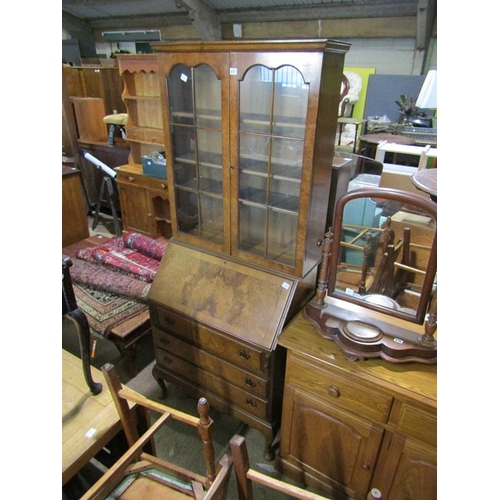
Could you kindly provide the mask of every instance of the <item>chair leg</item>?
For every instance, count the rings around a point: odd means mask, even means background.
[[[250,468],[250,465],[246,443],[245,439],[242,436],[234,435],[230,442],[231,453],[234,461],[234,466],[237,482],[238,496],[239,500],[253,500],[252,482],[247,477],[247,473]]]
[[[84,376],[87,384],[94,395],[99,394],[102,390],[102,384],[96,382],[92,379],[90,360],[90,330],[87,318],[83,312],[79,308],[67,313],[68,318],[72,320],[75,325],[77,331],[83,368]]]

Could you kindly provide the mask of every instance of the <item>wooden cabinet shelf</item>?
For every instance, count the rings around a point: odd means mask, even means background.
[[[129,163],[117,169],[117,180],[119,188],[124,229],[140,232],[154,238],[162,237],[170,238],[172,233],[171,224],[170,198],[167,178],[159,178],[145,175],[142,165],[142,157],[154,153],[163,153],[165,149],[160,91],[157,71],[158,66],[155,54],[145,55],[118,55],[119,72],[123,81],[123,99],[127,108],[128,118],[126,129],[127,142],[130,147]]]
[[[141,165],[143,156],[158,152],[163,152],[165,148],[164,143],[163,122],[157,59],[155,54],[147,54],[145,55],[118,55],[118,62],[119,72],[123,82],[123,92],[122,97],[127,110],[128,118],[126,129],[127,140],[130,146],[130,152],[129,163]]]

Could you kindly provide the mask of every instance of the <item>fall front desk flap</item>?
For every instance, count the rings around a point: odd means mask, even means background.
[[[232,335],[242,340],[269,350],[274,349],[278,335],[282,329],[296,286],[295,280],[267,271],[256,269],[234,261],[209,254],[183,246],[171,240],[154,280],[148,298],[153,302],[172,309],[200,322]]]

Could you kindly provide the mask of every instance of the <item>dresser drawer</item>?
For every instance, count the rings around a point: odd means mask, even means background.
[[[117,179],[118,183],[123,183],[132,184],[137,186],[150,187],[150,181],[148,177],[143,175],[135,174],[127,172],[123,172],[117,171]]]
[[[211,373],[217,374],[217,376],[264,400],[268,395],[268,381],[250,372],[244,371],[240,367],[227,362],[192,345],[184,342],[178,338],[153,327],[153,338],[155,345],[161,349],[161,354],[166,351],[175,355]]]
[[[164,139],[163,130],[159,129],[149,128],[142,128],[143,134],[143,140],[149,143],[158,144],[158,149],[162,151],[165,149],[164,144]]]
[[[153,177],[150,177],[150,187],[161,191],[165,191],[166,194],[168,194],[168,187],[167,180]]]
[[[237,406],[243,410],[261,419],[265,419],[267,412],[267,400],[260,398],[241,389],[241,388],[227,382],[210,372],[188,362],[162,349],[155,345],[155,354],[157,362],[164,370],[169,371],[190,381],[200,388],[205,389],[221,397],[230,404]]]
[[[393,400],[392,396],[370,389],[356,382],[350,377],[344,373],[332,368],[324,369],[292,354],[288,357],[287,366],[287,383],[301,389],[307,393],[316,395],[336,407],[348,410],[360,416],[382,422],[387,421]]]
[[[245,370],[258,372],[266,379],[269,372],[269,357],[266,353],[240,343],[228,338],[201,324],[180,315],[172,311],[157,306],[149,305],[156,311],[153,317],[157,321],[157,325],[162,329],[174,334],[204,350],[216,355],[239,366]]]
[[[437,413],[435,409],[421,407],[405,401],[396,400],[394,404],[390,415],[389,422],[392,428],[405,435],[415,438],[432,446],[437,446]]]
[[[145,139],[145,131],[143,127],[127,126],[126,129],[127,140],[132,141],[144,141]]]

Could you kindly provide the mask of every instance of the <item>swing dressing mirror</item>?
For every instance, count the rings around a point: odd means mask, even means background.
[[[314,323],[321,334],[343,345],[347,354],[355,359],[380,356],[393,362],[416,361],[434,364],[437,355],[436,342],[433,336],[436,329],[437,287],[436,277],[437,259],[437,206],[435,202],[409,192],[384,188],[367,188],[350,191],[339,199],[336,206],[332,232],[326,234],[316,296],[306,307],[304,315]],[[425,324],[425,334],[418,336],[394,327],[390,317],[420,325]],[[387,320],[377,321],[364,318],[363,311],[368,309],[381,313]],[[342,308],[342,304],[357,306],[358,313],[346,312],[353,307]]]

